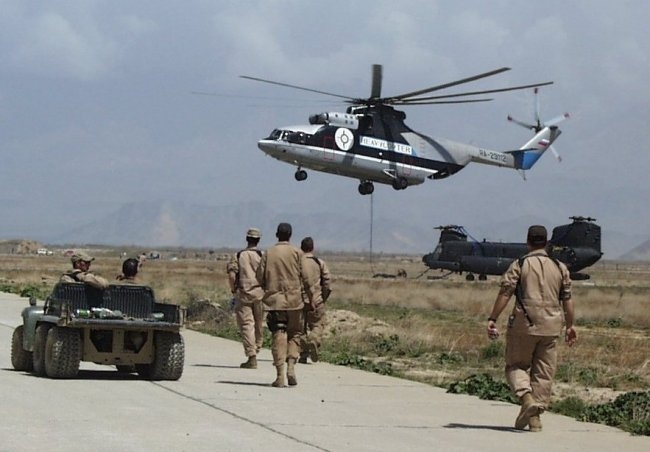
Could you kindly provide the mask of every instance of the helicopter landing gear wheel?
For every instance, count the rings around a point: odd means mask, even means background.
[[[396,190],[403,190],[407,188],[408,186],[408,181],[405,177],[401,176],[400,176],[396,178],[395,178],[392,183],[392,187]]]
[[[487,279],[487,275],[483,274],[481,274],[478,276],[478,280],[481,281],[486,281]]]
[[[374,191],[374,185],[372,182],[366,181],[365,182],[361,182],[358,187],[358,190],[361,195],[368,195],[373,193]]]
[[[299,169],[295,172],[294,176],[297,181],[302,181],[306,180],[308,176],[306,171],[302,170],[303,169]]]
[[[475,278],[474,274],[470,273],[469,272],[466,276],[466,280],[469,281],[474,281],[475,279]]]

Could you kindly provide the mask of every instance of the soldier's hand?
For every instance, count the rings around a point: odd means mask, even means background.
[[[565,337],[565,341],[569,347],[573,346],[576,342],[577,340],[577,333],[574,327],[572,326],[566,329]]]
[[[500,334],[495,321],[489,319],[487,329],[487,334],[489,339],[494,340],[498,338]]]

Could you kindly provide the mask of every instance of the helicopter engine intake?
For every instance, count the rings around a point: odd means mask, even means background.
[[[334,112],[323,112],[325,113],[315,114],[310,116],[309,121],[311,125],[319,124],[328,125],[339,127],[343,127],[356,130],[359,126],[359,121],[356,115]]]

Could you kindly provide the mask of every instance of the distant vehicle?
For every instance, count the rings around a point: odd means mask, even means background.
[[[468,234],[462,226],[448,225],[435,228],[441,230],[439,242],[434,251],[423,256],[422,261],[431,269],[447,270],[461,274],[465,271],[467,281],[473,281],[477,273],[479,281],[487,279],[487,275],[502,275],[513,261],[528,252],[527,243],[512,243],[468,241]],[[601,259],[601,228],[595,223],[596,219],[588,217],[572,216],[572,223],[555,227],[547,247],[548,255],[566,264],[573,280],[589,280],[590,275],[578,272]]]
[[[38,249],[37,250],[37,255],[51,255],[54,253],[46,248],[40,248]]]
[[[179,330],[182,324],[182,312],[179,305],[156,303],[152,289],[146,286],[128,285],[111,285],[103,291],[80,283],[62,283],[57,284],[43,306],[38,306],[36,300],[30,298],[30,305],[22,311],[23,324],[14,329],[11,347],[11,361],[15,370],[32,372],[36,375],[54,378],[74,378],[78,373],[80,361],[88,361],[98,364],[115,365],[118,371],[127,373],[136,372],[144,378],[152,380],[177,380],[182,376],[184,361],[184,342]]]

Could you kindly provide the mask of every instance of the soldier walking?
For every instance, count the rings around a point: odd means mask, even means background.
[[[540,416],[550,403],[552,381],[557,367],[556,343],[564,322],[566,324],[565,341],[570,347],[577,341],[577,335],[574,325],[574,307],[571,295],[571,282],[569,272],[564,264],[549,257],[545,249],[547,242],[547,232],[544,226],[537,225],[529,227],[527,237],[528,253],[512,263],[501,279],[501,287],[488,320],[487,333],[492,340],[500,335],[495,322],[507,305],[512,295],[516,295],[516,302],[509,317],[506,338],[506,358],[505,373],[508,384],[521,402],[521,408],[515,422],[515,428],[522,430],[529,426],[531,431],[542,431]]]
[[[280,223],[277,228],[276,236],[279,241],[265,252],[257,272],[257,278],[264,291],[263,301],[267,315],[267,324],[272,334],[272,350],[273,360],[277,375],[272,387],[285,387],[285,363],[288,384],[292,386],[297,384],[295,365],[299,357],[301,336],[304,328],[302,291],[305,263],[305,257],[299,249],[289,243],[293,229],[289,223]],[[306,287],[307,295],[311,303],[313,296],[309,287]]]
[[[249,228],[246,234],[247,247],[235,254],[227,266],[228,280],[231,292],[235,299],[235,312],[237,324],[241,333],[243,346],[247,361],[240,364],[240,368],[257,369],[257,355],[263,344],[264,312],[262,297],[264,293],[257,280],[256,273],[262,258],[262,253],[257,247],[261,237],[261,231],[256,228]]]
[[[310,302],[305,290],[303,292],[305,325],[299,363],[306,363],[309,356],[313,362],[319,361],[319,355],[318,351],[321,344],[326,322],[326,314],[325,303],[331,292],[330,283],[330,273],[325,261],[317,257],[313,254],[314,248],[314,243],[312,237],[305,237],[301,242],[301,248],[306,259],[305,272],[306,285],[309,285],[312,295],[312,302]]]

